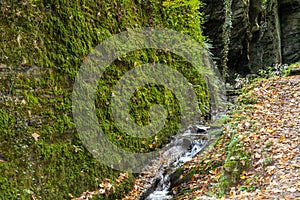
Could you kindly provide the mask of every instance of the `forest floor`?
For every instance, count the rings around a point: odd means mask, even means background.
[[[172,190],[178,194],[176,199],[215,199],[215,194],[219,192],[219,196],[223,196],[223,199],[296,199],[300,200],[300,76],[277,77],[262,81],[251,86],[248,96],[239,97],[242,102],[246,100],[252,104],[248,109],[235,113],[234,121],[229,122],[229,125],[224,125],[224,135],[220,142],[213,146],[205,153],[198,156],[190,162],[185,165],[184,168],[187,174],[194,169],[199,169],[199,163],[209,164],[204,168],[210,171],[206,174],[195,173],[189,182],[183,183]],[[224,182],[224,179],[228,181],[228,174],[234,177],[234,173],[226,172],[226,168],[225,164],[228,159],[228,140],[232,140],[232,132],[237,135],[239,140],[238,145],[242,146],[245,151],[250,153],[249,166],[241,159],[238,160],[242,167],[235,166],[234,168],[240,171],[234,185],[228,189],[228,183]],[[227,187],[227,191],[222,190],[224,183]],[[214,163],[217,167],[211,168]],[[225,192],[220,195],[220,191]]]
[[[223,135],[205,151],[183,166],[184,171],[181,176],[182,178],[190,176],[189,181],[185,181],[171,190],[177,200],[204,199],[293,199],[300,200],[300,75],[296,76],[282,77],[274,77],[269,79],[256,82],[244,90],[244,95],[239,96],[238,101],[239,102],[227,123],[223,125]],[[141,177],[137,181],[134,188],[126,199],[136,199],[139,193]]]

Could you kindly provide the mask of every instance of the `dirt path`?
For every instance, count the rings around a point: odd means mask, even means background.
[[[251,161],[250,166],[241,173],[237,186],[232,188],[225,199],[295,199],[300,200],[300,76],[293,76],[282,78],[272,78],[262,82],[251,90],[251,97],[254,104],[252,109],[240,113],[240,121],[237,121],[236,130],[245,149],[251,153]],[[210,170],[208,174],[195,174],[190,181],[181,185],[173,190],[179,193],[177,199],[216,199],[215,197],[209,198],[207,194],[213,194],[220,183],[220,178],[224,168],[221,164],[220,167]],[[226,153],[224,143],[222,143],[205,153],[199,156],[185,166],[186,173],[203,164],[206,170],[214,163],[223,163],[226,158]],[[241,190],[242,187],[253,188],[247,192]],[[180,192],[181,190],[190,188],[190,192]],[[256,131],[252,131],[254,126]],[[208,162],[208,166],[204,165]]]
[[[260,174],[260,177],[257,183],[259,189],[251,193],[240,194],[236,197],[241,198],[251,197],[259,199],[300,199],[300,76],[287,77],[289,78],[272,79],[262,84],[260,88],[254,89],[254,95],[258,97],[258,100],[255,111],[251,113],[253,118],[261,123],[261,128],[258,133],[249,136],[249,141],[254,141],[258,136],[261,140],[261,144],[271,143],[266,150],[256,146],[251,149],[253,153],[255,161],[252,166],[254,171]],[[272,163],[263,169],[260,164],[263,157],[260,153],[264,151],[271,153]]]
[[[253,155],[253,161],[252,168],[248,173],[252,171],[261,176],[257,182],[258,189],[250,193],[239,194],[236,198],[240,199],[244,198],[257,199],[300,199],[300,75],[286,78],[275,78],[261,84],[261,88],[255,88],[253,95],[257,96],[257,101],[254,112],[251,114],[254,119],[260,122],[261,128],[258,133],[250,134],[248,138],[249,147]],[[267,152],[271,157],[270,165],[264,168],[260,165],[264,158],[263,152]],[[251,145],[258,137],[261,145]]]
[[[224,199],[293,199],[300,200],[300,76],[295,76],[280,78],[273,78],[261,82],[251,89],[250,95],[252,103],[252,109],[246,110],[241,112],[239,117],[240,121],[235,121],[235,129],[239,138],[247,152],[251,152],[250,166],[243,170],[240,175],[238,183],[236,187],[232,187],[230,191]],[[184,166],[185,174],[202,167],[208,174],[201,173],[201,172],[194,174],[190,181],[183,183],[172,190],[178,200],[201,199],[218,199],[215,197],[211,197],[217,189],[224,166],[224,161],[228,153],[225,149],[226,141],[231,140],[230,136],[224,136],[224,141],[215,146],[204,153],[198,156]],[[135,199],[133,193],[138,194],[136,187],[126,199]],[[218,167],[212,168],[216,163],[221,163]],[[252,189],[242,191],[242,187]],[[140,183],[134,186],[141,187]]]

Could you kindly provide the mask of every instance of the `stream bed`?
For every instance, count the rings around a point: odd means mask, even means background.
[[[183,164],[189,161],[205,148],[209,144],[211,140],[211,136],[209,132],[210,127],[205,126],[201,125],[194,125],[185,131],[174,136],[172,142],[167,145],[167,150],[162,154],[158,160],[155,160],[149,169],[147,169],[139,177],[142,181],[137,183],[138,189],[140,190],[138,200],[163,200],[172,199],[173,197],[170,191],[178,182],[181,173],[178,171]]]

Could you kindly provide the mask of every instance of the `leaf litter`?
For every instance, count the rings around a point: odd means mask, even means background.
[[[208,150],[197,156],[183,166],[184,172],[183,176],[188,174],[196,169],[200,173],[195,173],[189,181],[183,183],[172,189],[173,193],[177,200],[198,199],[217,199],[218,196],[217,191],[220,186],[220,180],[224,171],[223,166],[225,162],[227,152],[225,147],[228,141],[232,140],[230,130],[234,124],[237,128],[238,138],[243,145],[246,151],[251,153],[251,162],[247,168],[245,161],[240,160],[240,164],[246,168],[240,174],[236,186],[230,188],[229,192],[219,196],[223,199],[296,199],[300,200],[300,90],[300,76],[292,76],[290,77],[276,77],[266,80],[260,82],[251,88],[251,96],[256,98],[256,102],[252,105],[251,109],[241,110],[233,116],[234,120],[229,122],[223,126],[223,135],[220,140],[209,148]],[[128,200],[137,198],[141,192],[143,185],[148,183],[143,182],[150,173],[150,169],[147,174],[141,174],[136,181],[131,192],[124,199]]]
[[[300,200],[300,76],[294,76],[290,77],[276,77],[266,80],[260,82],[258,86],[252,89],[251,96],[256,97],[256,102],[251,108],[246,111],[241,111],[238,120],[229,123],[237,123],[237,129],[239,137],[246,151],[251,152],[251,162],[249,167],[241,173],[238,184],[222,197],[222,199],[296,199]],[[222,164],[224,164],[226,158],[225,141],[231,139],[230,134],[226,135],[229,126],[227,123],[224,127],[224,134],[222,140],[212,147],[206,152],[198,156],[190,162],[185,165],[185,174],[189,173],[191,170],[199,168],[200,165],[202,169],[209,169],[218,162],[219,166],[207,174],[195,174],[190,181],[179,186],[173,189],[173,193],[178,193],[177,199],[217,199],[215,190],[216,191],[220,183],[220,178],[222,175]],[[180,192],[184,188],[190,188],[192,192]],[[256,127],[251,129],[251,126]]]

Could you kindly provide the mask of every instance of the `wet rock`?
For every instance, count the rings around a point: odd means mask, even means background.
[[[182,168],[178,168],[175,172],[170,175],[170,188],[176,187],[176,186],[181,184],[182,183],[188,181],[186,180],[190,180],[191,177],[190,176],[186,176],[182,177],[182,175],[184,171]]]
[[[0,162],[5,162],[6,161],[5,157],[1,154],[0,155]]]
[[[158,177],[154,179],[151,185],[151,187],[150,187],[145,191],[143,192],[139,198],[139,200],[144,200],[155,190],[158,185],[160,181],[160,180]]]
[[[210,127],[206,126],[204,126],[196,125],[196,132],[199,133],[203,133],[208,132],[206,131],[210,129]]]

